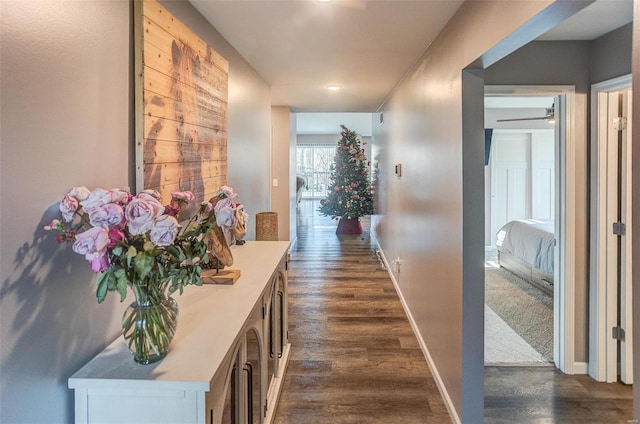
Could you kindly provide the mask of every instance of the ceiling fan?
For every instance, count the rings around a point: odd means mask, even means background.
[[[551,108],[545,108],[545,116],[533,117],[518,118],[502,119],[497,119],[496,122],[505,122],[524,121],[541,120],[545,120],[551,123],[555,123],[555,114],[554,105],[552,105]]]

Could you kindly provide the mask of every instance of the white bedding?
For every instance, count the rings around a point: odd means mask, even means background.
[[[511,254],[525,261],[530,264],[535,268],[549,275],[553,275],[554,263],[554,249],[555,241],[553,220],[543,220],[529,219],[511,221],[506,224],[498,231],[496,246],[499,251],[503,251]]]

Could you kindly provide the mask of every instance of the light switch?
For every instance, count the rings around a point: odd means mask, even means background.
[[[278,187],[279,183],[278,179],[273,179],[273,187]]]

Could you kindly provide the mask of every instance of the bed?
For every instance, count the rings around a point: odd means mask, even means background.
[[[498,253],[498,261],[501,266],[546,292],[553,295],[554,255],[555,240],[553,220],[526,219],[510,221],[498,230],[496,245]]]

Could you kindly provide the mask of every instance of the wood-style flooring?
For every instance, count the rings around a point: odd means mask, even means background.
[[[485,423],[507,424],[520,423],[603,424],[619,423],[624,424],[638,423],[633,420],[632,403],[632,387],[619,383],[600,383],[585,375],[566,375],[551,366],[541,367],[485,367]]]
[[[276,424],[369,423],[396,424],[447,423],[451,420],[386,270],[381,267],[368,232],[368,222],[364,222],[365,233],[359,236],[335,236],[336,221],[317,216],[317,202],[303,201],[300,206],[298,220],[298,241],[292,250],[289,272],[289,336],[291,344],[291,357],[275,419]],[[485,367],[485,416],[469,423],[625,423],[632,422],[632,388],[621,384],[598,383],[586,376],[571,376],[563,374],[551,367]]]
[[[289,272],[289,337],[292,347],[290,360],[275,420],[277,424],[346,423],[446,423],[451,421],[389,276],[378,260],[365,222],[365,233],[359,236],[336,236],[336,222],[319,216],[312,209],[299,217],[298,240],[292,251]],[[311,202],[303,202],[308,209]]]

